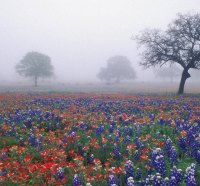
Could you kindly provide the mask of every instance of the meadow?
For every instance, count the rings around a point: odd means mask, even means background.
[[[0,93],[0,185],[33,185],[43,186],[47,185],[92,186],[178,186],[195,186],[200,185],[200,101],[199,96],[195,96],[189,95],[185,96],[139,95],[133,95],[122,93],[40,93],[36,92],[32,93]]]

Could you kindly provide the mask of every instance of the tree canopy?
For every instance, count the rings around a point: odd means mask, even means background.
[[[37,84],[38,78],[45,77],[49,77],[53,76],[53,66],[52,66],[50,57],[44,54],[37,52],[28,52],[23,58],[16,66],[16,72],[20,75],[26,77],[34,77],[35,82],[35,86],[37,86]]]
[[[196,13],[197,14],[178,14],[177,18],[171,23],[165,31],[157,30],[146,30],[140,35],[136,37],[139,45],[144,47],[144,50],[142,54],[142,61],[140,64],[146,67],[154,66],[159,65],[161,66],[166,63],[176,63],[180,65],[183,69],[180,83],[178,91],[178,94],[184,94],[184,86],[186,81],[190,76],[189,69],[200,69],[200,14]]]
[[[129,61],[127,57],[118,55],[119,56],[114,56],[108,59],[107,62],[107,66],[103,68],[101,68],[99,73],[97,75],[98,78],[102,80],[104,80],[108,83],[109,83],[114,80],[117,84],[118,83],[123,79],[134,79],[136,78],[136,74],[132,66],[130,61]]]

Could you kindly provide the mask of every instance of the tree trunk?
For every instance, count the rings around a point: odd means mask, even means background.
[[[36,75],[35,77],[35,87],[37,87],[37,81],[38,77]]]
[[[188,69],[184,69],[182,73],[181,80],[179,86],[178,94],[180,95],[184,93],[184,88],[186,80],[190,77],[191,77],[189,73],[188,74]]]

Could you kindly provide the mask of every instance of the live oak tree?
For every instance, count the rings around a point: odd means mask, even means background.
[[[53,66],[52,66],[50,57],[44,54],[37,52],[28,52],[23,58],[16,66],[16,72],[20,75],[24,77],[34,77],[35,87],[37,87],[37,84],[38,78],[45,77],[49,77],[53,76]]]
[[[147,67],[159,65],[161,66],[166,63],[174,63],[178,64],[182,67],[183,71],[182,70],[181,80],[179,85],[178,94],[184,94],[184,88],[186,80],[190,77],[189,69],[200,69],[200,13],[194,14],[178,14],[177,18],[169,25],[166,31],[154,30],[146,30],[140,35],[136,37],[137,42],[138,40],[139,45],[144,47],[144,50],[142,54],[143,60],[140,65]]]
[[[107,84],[110,84],[111,83],[112,75],[113,74],[109,73],[107,68],[103,67],[102,69],[101,67],[99,74],[98,72],[97,77],[101,80],[105,80]]]
[[[109,83],[113,80],[117,83],[121,83],[119,82],[123,79],[134,79],[136,78],[136,74],[132,66],[130,61],[129,61],[127,57],[118,55],[112,57],[107,60],[107,65],[105,68],[101,68],[99,73],[97,75],[98,78],[102,80],[104,80],[108,83]]]

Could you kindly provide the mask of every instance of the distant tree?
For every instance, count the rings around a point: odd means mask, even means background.
[[[126,58],[128,57],[122,56],[116,56],[109,58],[107,61],[107,67],[105,68],[101,68],[99,73],[97,75],[98,78],[102,80],[104,80],[108,83],[109,83],[113,80],[117,83],[118,83],[123,79],[134,79],[136,78],[136,74],[132,66],[131,67],[131,62]]]
[[[97,76],[100,80],[104,80],[108,83],[106,84],[110,84],[112,77],[111,78],[111,73],[108,73],[108,72],[107,68],[101,68],[99,74],[98,72]]]
[[[172,83],[174,79],[180,76],[181,76],[181,70],[175,65],[169,65],[171,66],[167,66],[163,67],[163,66],[160,68],[154,70],[155,74],[156,77],[164,79],[170,79],[170,80]]]
[[[16,66],[16,72],[20,75],[24,77],[34,77],[35,87],[37,87],[38,83],[37,84],[38,78],[45,77],[49,77],[53,76],[53,66],[52,66],[50,57],[46,55],[42,54],[38,52],[28,52],[23,58]]]
[[[184,94],[184,88],[186,80],[190,77],[189,69],[200,69],[200,14],[197,13],[192,15],[190,14],[183,15],[179,14],[176,20],[169,25],[167,30],[164,32],[157,30],[147,30],[143,32],[140,36],[136,37],[136,39],[140,45],[145,47],[142,54],[143,58],[141,65],[147,67],[159,65],[161,66],[166,63],[178,63],[183,69],[181,77],[181,80],[179,85],[178,94]]]

